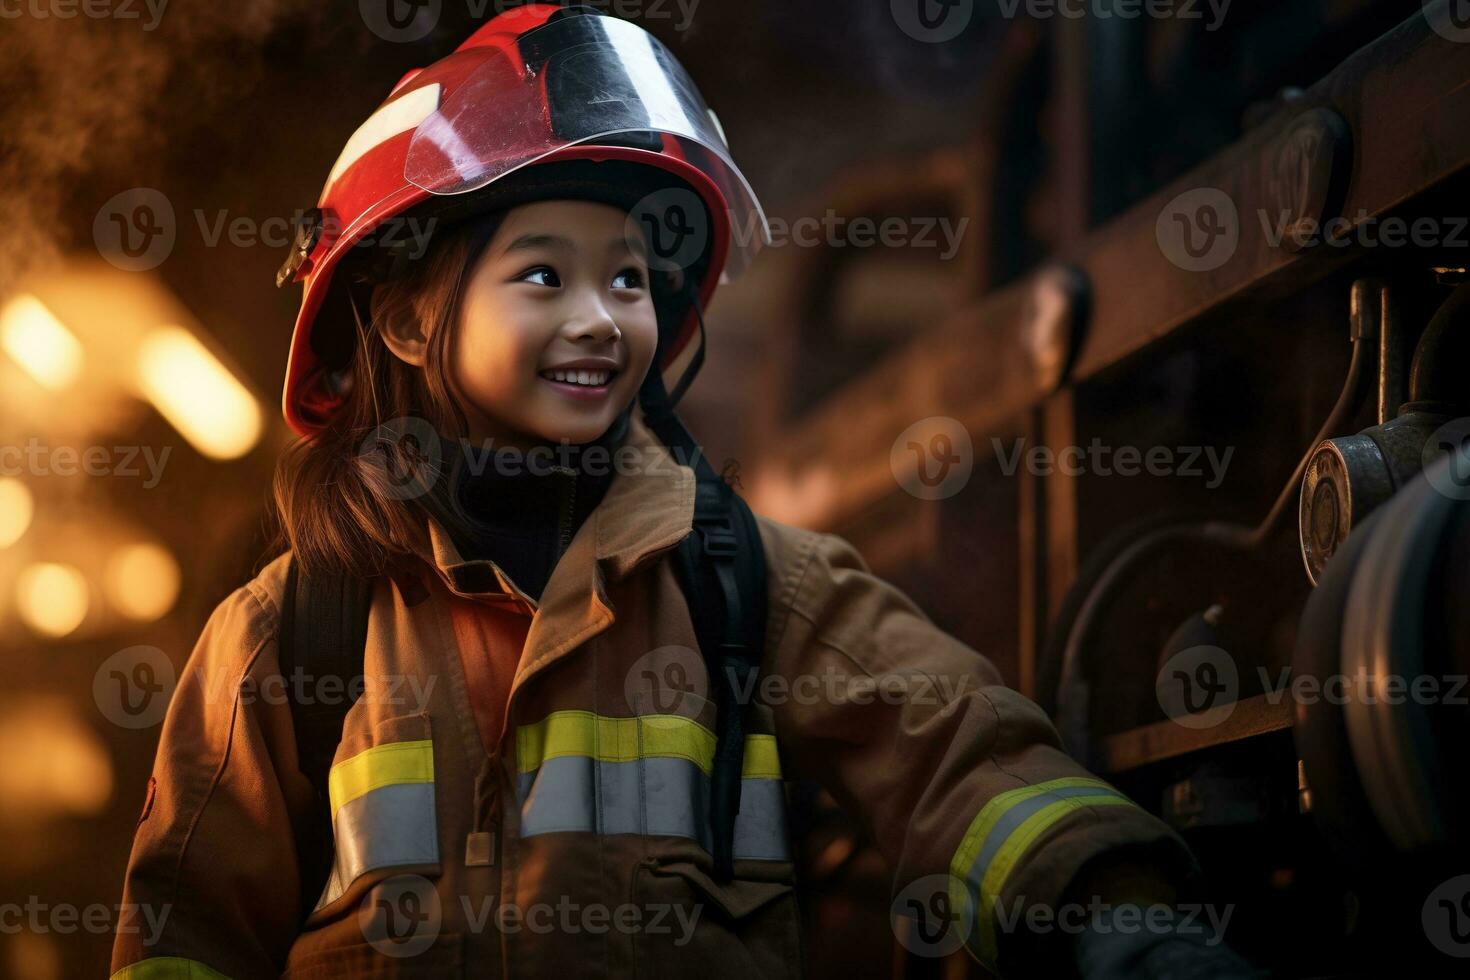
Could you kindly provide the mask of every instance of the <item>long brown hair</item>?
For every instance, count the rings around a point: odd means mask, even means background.
[[[281,455],[275,471],[268,525],[275,529],[261,564],[290,549],[303,570],[339,569],[361,577],[382,573],[393,560],[412,554],[423,540],[423,511],[411,496],[395,491],[391,473],[418,465],[401,458],[383,458],[375,453],[413,452],[399,440],[373,438],[396,420],[423,420],[437,434],[467,436],[467,421],[454,388],[450,366],[465,279],[506,213],[502,211],[438,230],[432,237],[428,253],[410,264],[404,275],[373,287],[367,323],[358,316],[358,302],[352,304],[357,337],[344,399],[325,428],[290,445]],[[423,369],[406,363],[391,352],[378,332],[377,323],[405,317],[416,319],[429,338]]]

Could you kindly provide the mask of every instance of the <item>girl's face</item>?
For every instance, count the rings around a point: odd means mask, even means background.
[[[526,204],[509,212],[465,279],[457,336],[449,360],[474,442],[517,445],[532,439],[586,443],[601,437],[634,398],[655,355],[657,324],[641,239],[629,240],[625,212],[613,206],[586,201],[560,200]]]

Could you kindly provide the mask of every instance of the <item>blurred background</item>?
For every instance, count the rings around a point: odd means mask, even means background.
[[[1190,836],[1221,894],[1240,904],[1233,935],[1251,958],[1288,976],[1349,976],[1389,950],[1444,951],[1419,909],[1447,867],[1407,879],[1415,892],[1386,911],[1380,862],[1446,843],[1397,837],[1371,786],[1321,817],[1304,769],[1304,725],[1331,725],[1264,696],[1258,681],[1301,657],[1298,621],[1313,582],[1308,532],[1298,533],[1298,482],[1321,484],[1319,554],[1422,468],[1425,427],[1375,499],[1350,464],[1297,466],[1319,435],[1345,437],[1396,417],[1414,344],[1463,278],[1470,129],[1470,15],[1462,3],[1365,0],[1144,4],[905,0],[628,2],[601,6],[643,25],[673,48],[719,113],[733,153],[771,216],[775,243],[711,305],[708,360],[682,414],[716,462],[732,461],[757,512],[849,537],[875,568],[1056,714],[1072,749]],[[257,568],[273,465],[290,438],[278,406],[299,287],[274,288],[296,213],[313,205],[341,145],[405,71],[442,57],[505,3],[388,0],[401,29],[383,31],[383,0],[121,3],[82,9],[54,0],[7,6],[0,32],[0,721],[0,891],[5,902],[114,906],[163,717],[118,697],[119,670],[147,686],[182,664],[211,609]],[[982,976],[963,956],[929,957],[890,925],[891,872],[858,827],[814,787],[792,788],[814,975]],[[1230,720],[1203,728],[1171,723],[1154,684],[1165,656],[1204,645],[1229,650],[1240,679]],[[34,979],[106,974],[109,933],[0,929],[0,974]],[[1186,535],[1156,546],[1090,615],[1084,646],[1065,654],[1082,606],[1111,558],[1168,519],[1207,519],[1255,528],[1285,493],[1277,518],[1249,547]],[[1434,221],[1432,237],[1295,246],[1270,230],[1343,215],[1354,230],[1390,219]],[[1123,447],[1167,450],[1167,465],[1124,474]],[[1033,453],[1097,445],[1101,454],[1070,470]],[[1361,377],[1349,371],[1353,329],[1372,347]]]

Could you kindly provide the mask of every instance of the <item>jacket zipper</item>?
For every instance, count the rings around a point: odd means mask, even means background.
[[[576,502],[577,480],[575,473],[571,473],[567,478],[570,482],[567,488],[562,495],[562,508],[559,518],[559,528],[558,549],[555,557],[559,560],[569,546],[572,530],[572,523]]]

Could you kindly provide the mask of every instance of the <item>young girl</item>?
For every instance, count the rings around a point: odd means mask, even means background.
[[[799,976],[804,970],[782,780],[815,780],[860,818],[893,866],[897,937],[916,953],[942,956],[962,945],[990,967],[1030,975],[1111,975],[1165,947],[1207,951],[1181,935],[1117,936],[1098,916],[1086,936],[1037,929],[1028,911],[1123,902],[1172,904],[1193,860],[1166,826],[1066,757],[1044,712],[1006,686],[987,659],[934,627],[909,599],[875,577],[844,540],[760,519],[737,545],[763,561],[758,602],[715,566],[738,567],[699,479],[662,384],[702,356],[702,312],[722,274],[738,274],[760,243],[764,220],[699,93],[668,50],[636,26],[583,9],[534,4],[496,16],[446,59],[404,78],[344,148],[281,276],[306,284],[285,384],[284,415],[302,438],[283,460],[276,487],[284,551],[216,609],[186,665],[169,709],[128,869],[124,900],[167,914],[154,942],[120,928],[112,966],[123,977],[410,976]],[[677,556],[691,554],[709,576],[698,604]],[[735,634],[757,637],[752,671],[739,669]],[[727,611],[734,634],[706,630],[707,607]]]

